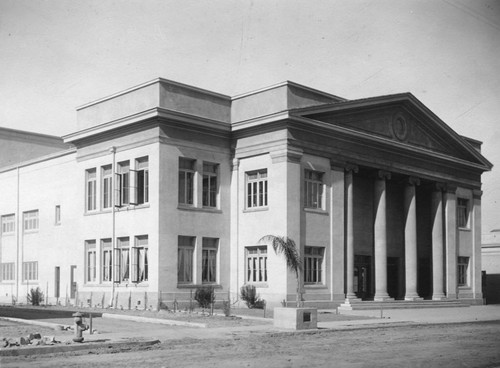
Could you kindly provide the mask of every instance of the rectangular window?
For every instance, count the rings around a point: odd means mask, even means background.
[[[247,173],[247,208],[266,207],[268,204],[268,189],[267,170],[261,170],[255,172]]]
[[[308,208],[321,209],[323,208],[323,173],[318,172],[310,170],[305,170],[304,195],[304,207]]]
[[[91,169],[86,170],[86,211],[93,211],[97,209],[96,204],[96,183],[97,177],[95,168]]]
[[[14,214],[11,214],[7,215],[3,215],[1,218],[1,229],[2,235],[10,234],[14,233],[15,229],[15,216]]]
[[[193,276],[194,272],[193,263],[194,252],[195,242],[195,237],[183,236],[178,236],[178,283],[193,283]]]
[[[86,282],[96,282],[97,278],[96,279],[97,274],[96,263],[96,240],[89,240],[85,242],[86,256]]]
[[[458,257],[458,263],[457,261],[458,269],[458,276],[457,274],[458,280],[458,286],[467,286],[468,284],[468,275],[469,261],[469,257]]]
[[[38,280],[38,263],[39,262],[36,261],[32,262],[23,262],[23,267],[22,271],[23,277],[23,281],[34,281]]]
[[[458,227],[461,228],[468,228],[469,226],[469,200],[467,199],[461,198],[457,198],[457,217]]]
[[[61,207],[60,205],[56,205],[55,208],[55,225],[60,225],[61,223]]]
[[[218,165],[209,163],[203,163],[203,192],[202,201],[204,207],[217,207],[217,200],[218,182],[217,178],[218,174]]]
[[[148,161],[148,157],[144,157],[146,158],[141,158],[136,160],[136,181],[137,195],[136,193],[137,198],[136,203],[139,204],[149,203],[149,174]]]
[[[267,282],[267,246],[253,246],[251,247],[246,247],[246,282],[254,283],[257,282]]]
[[[15,273],[15,265],[14,261],[9,263],[1,263],[1,277],[2,277],[1,281],[12,281],[16,278],[14,277]]]
[[[38,229],[39,227],[39,214],[38,210],[34,210],[32,211],[28,211],[23,213],[23,227],[24,231],[34,231]]]
[[[130,166],[129,161],[126,161],[118,163],[118,172],[116,175],[116,183],[115,181],[116,189],[115,187],[116,193],[115,204],[118,206],[124,206],[130,204]]]
[[[117,247],[115,250],[115,282],[125,282],[129,281],[130,277],[130,246],[128,237],[117,238]]]
[[[309,284],[322,284],[322,268],[324,251],[324,247],[312,247],[306,246],[304,250],[304,283]]]
[[[101,185],[102,201],[102,205],[103,209],[112,208],[112,197],[113,189],[112,176],[113,178],[112,171],[112,165],[106,165],[101,168],[101,174],[102,180]]]
[[[184,158],[179,158],[179,204],[193,205],[194,201],[194,188],[195,160],[188,159]]]
[[[135,237],[135,243],[133,248],[132,269],[132,281],[138,283],[148,281],[148,235],[144,236],[139,236]]]
[[[218,244],[219,240],[216,238],[203,238],[202,242],[202,283],[215,283],[217,278],[217,258]]]
[[[108,282],[112,281],[112,243],[111,239],[101,239],[102,258],[101,256],[102,271],[101,273],[103,282]]]

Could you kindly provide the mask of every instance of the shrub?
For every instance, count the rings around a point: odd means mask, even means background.
[[[39,306],[44,300],[44,295],[40,288],[38,287],[35,289],[31,288],[30,292],[27,297],[28,301],[28,303],[30,303],[34,306]]]
[[[215,299],[215,295],[214,288],[212,287],[204,287],[200,288],[197,288],[195,294],[194,298],[202,308],[209,308],[212,303],[214,303]]]
[[[241,299],[245,302],[248,308],[253,309],[264,309],[265,303],[265,301],[258,296],[256,290],[255,286],[251,285],[246,285],[241,287],[240,291],[241,295]]]

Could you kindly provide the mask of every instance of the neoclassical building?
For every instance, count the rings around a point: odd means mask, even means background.
[[[129,307],[165,304],[188,300],[196,288],[208,285],[216,287],[218,298],[237,300],[241,286],[252,283],[270,306],[295,300],[296,280],[280,255],[258,239],[267,234],[288,236],[296,241],[303,261],[302,280],[306,304],[324,307],[371,300],[389,303],[393,300],[459,300],[470,303],[482,303],[481,282],[481,174],[493,166],[480,154],[480,142],[457,134],[409,92],[350,101],[291,81],[232,97],[160,78],[77,108],[78,131],[59,138],[2,129],[0,140],[10,142],[0,166],[1,263],[0,300],[23,302],[28,291],[38,285],[50,303],[64,302]],[[34,153],[28,157],[19,156],[19,151]]]

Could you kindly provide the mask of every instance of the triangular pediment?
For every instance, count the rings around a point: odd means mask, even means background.
[[[359,132],[359,136],[372,139],[378,139],[388,144],[393,143],[399,147],[404,146],[424,152],[431,153],[437,153],[483,166],[490,170],[491,165],[467,140],[459,135],[422,104],[412,94],[401,94],[392,96],[386,96],[362,100],[343,102],[308,110],[296,111],[302,117],[341,127],[353,133]]]

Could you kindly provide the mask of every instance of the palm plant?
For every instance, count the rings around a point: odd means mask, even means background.
[[[259,243],[271,244],[274,250],[278,254],[282,254],[285,258],[287,266],[291,271],[295,272],[297,284],[296,297],[297,307],[302,307],[302,286],[301,279],[302,265],[302,261],[298,250],[294,240],[288,237],[284,236],[267,235],[262,237],[259,241]]]

